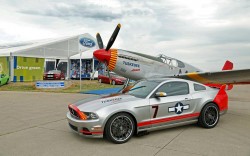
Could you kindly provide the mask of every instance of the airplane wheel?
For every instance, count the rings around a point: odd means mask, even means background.
[[[113,85],[117,84],[116,83],[113,79],[112,84]]]
[[[218,106],[216,104],[212,103],[208,103],[208,104],[204,106],[199,117],[199,120],[198,121],[199,125],[205,128],[212,128],[216,126],[219,121],[219,116],[220,118]]]
[[[102,80],[100,79],[97,80],[99,81],[97,82],[102,83]]]
[[[108,120],[108,121],[105,127],[105,135],[107,139],[117,144],[121,144],[126,142],[133,136],[135,129],[135,123],[133,119],[129,114],[125,113],[119,113],[114,115]]]

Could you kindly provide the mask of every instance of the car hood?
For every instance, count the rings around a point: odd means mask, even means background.
[[[77,106],[81,111],[92,112],[104,107],[111,105],[117,104],[121,104],[125,102],[133,101],[141,99],[131,95],[125,94],[110,94],[112,95],[97,96],[88,98],[77,102],[72,104]]]

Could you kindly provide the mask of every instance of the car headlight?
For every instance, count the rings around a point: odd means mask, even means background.
[[[87,116],[87,120],[99,119],[97,118],[99,118],[98,115],[92,112],[82,112]]]

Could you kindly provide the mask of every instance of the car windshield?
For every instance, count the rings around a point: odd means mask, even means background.
[[[155,87],[159,85],[159,82],[149,81],[140,81],[134,85],[128,92],[127,94],[128,94],[132,95],[136,97],[143,98],[147,97],[149,93],[151,93]]]
[[[58,74],[62,71],[58,70],[52,70],[50,71],[49,72],[49,73],[53,73]]]

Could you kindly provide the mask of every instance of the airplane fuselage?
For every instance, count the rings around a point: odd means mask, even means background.
[[[120,75],[131,79],[136,80],[155,77],[168,77],[180,75],[186,73],[195,72],[199,72],[200,70],[188,64],[173,58],[167,57],[163,55],[156,57],[148,55],[132,52],[119,49],[112,49],[111,52],[111,56],[108,64],[110,69],[111,70]],[[115,54],[112,55],[112,53],[117,53]]]

